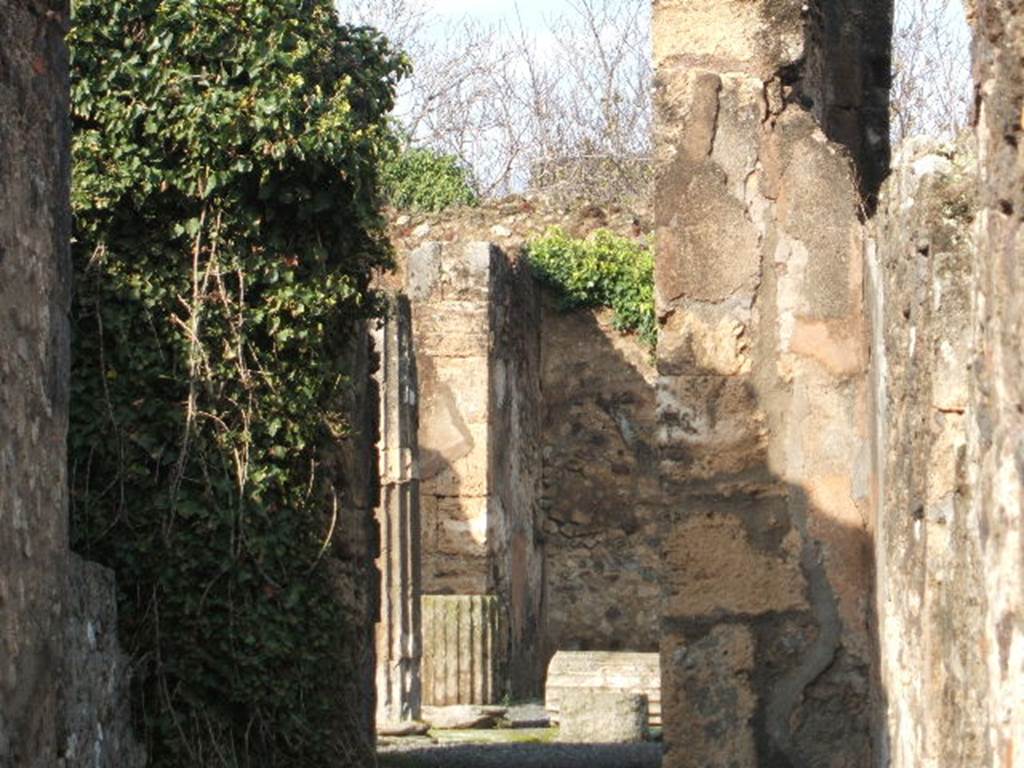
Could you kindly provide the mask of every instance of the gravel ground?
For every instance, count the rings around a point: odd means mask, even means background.
[[[538,744],[461,744],[452,745],[418,746],[412,749],[397,747],[381,751],[379,768],[658,768],[661,764],[661,744],[620,745],[610,746],[596,745]]]

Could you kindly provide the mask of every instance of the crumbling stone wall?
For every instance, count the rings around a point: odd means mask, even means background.
[[[0,0],[0,764],[5,768],[97,768],[137,768],[145,759],[133,736],[127,697],[127,667],[116,640],[116,603],[112,575],[104,569],[71,556],[68,549],[66,447],[69,384],[70,216],[70,142],[68,63],[64,41],[69,8],[62,0]]]
[[[70,559],[71,573],[64,638],[65,660],[59,687],[61,718],[59,722],[58,749],[60,768],[142,768],[146,763],[146,756],[133,731],[129,692],[130,662],[119,647],[117,633],[117,597],[113,571],[72,554]]]
[[[549,655],[561,650],[657,651],[659,635],[659,605],[660,539],[663,508],[656,455],[656,374],[651,350],[642,342],[613,328],[609,311],[560,311],[552,296],[547,298],[542,319],[542,366],[544,470],[543,518],[546,558],[546,598],[548,606],[545,645]]]
[[[670,496],[663,572],[662,669],[667,767],[717,765],[871,765],[872,571],[868,506],[866,351],[862,282],[862,193],[886,133],[872,134],[888,83],[888,38],[869,36],[878,19],[891,20],[891,5],[882,1],[801,3],[784,0],[658,0],[655,4],[655,62],[657,69],[657,298],[661,329],[658,353],[659,446],[665,491]],[[856,28],[846,53],[831,59],[835,20]]]
[[[1024,290],[1024,74],[1024,7],[1016,0],[975,0],[976,76],[979,105],[977,120],[980,207],[971,317],[973,338],[968,427],[968,482],[972,492],[969,514],[977,520],[981,545],[985,598],[982,649],[987,670],[985,708],[990,727],[988,742],[995,768],[1019,765],[1024,751],[1024,564],[1022,493],[1024,486]]]
[[[65,437],[67,428],[68,376],[68,311],[70,262],[68,73],[64,36],[68,6],[59,0],[0,0],[0,437],[0,766],[22,768],[50,768],[57,763],[58,694],[62,664],[68,571]]]
[[[872,324],[871,373],[875,425],[872,435],[881,694],[879,701],[886,737],[880,762],[895,766],[990,766],[992,755],[987,743],[986,683],[983,655],[984,574],[979,520],[970,513],[967,480],[967,417],[971,336],[971,278],[975,253],[971,230],[976,214],[976,171],[971,142],[950,146],[914,139],[901,148],[883,193],[868,246],[867,285]]]

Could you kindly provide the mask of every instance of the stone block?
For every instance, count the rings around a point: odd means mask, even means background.
[[[562,719],[563,698],[581,691],[591,696],[600,693],[626,694],[644,697],[651,726],[661,726],[661,677],[659,657],[657,653],[608,652],[589,651],[585,652],[559,651],[552,659],[548,668],[545,696],[545,706],[554,723]]]
[[[145,752],[133,731],[129,689],[129,660],[118,645],[116,591],[113,571],[71,555],[71,596],[65,634],[65,665],[61,687],[62,731],[60,735],[61,768],[141,768],[147,763]]]
[[[560,723],[558,740],[565,743],[584,744],[597,744],[638,743],[646,740],[648,732],[648,704],[646,695],[612,690],[572,689],[564,692],[561,699]]]

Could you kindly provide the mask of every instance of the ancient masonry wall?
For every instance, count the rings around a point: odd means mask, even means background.
[[[68,4],[59,0],[0,0],[0,375],[0,764],[7,768],[133,768],[145,762],[132,733],[128,708],[126,664],[116,641],[116,600],[112,574],[72,556],[68,551],[66,459],[69,347],[70,258],[68,64],[63,38],[68,20]]]
[[[69,139],[67,53],[62,41],[67,8],[60,2],[27,4],[21,0],[1,0],[0,5],[0,308],[0,519],[0,765],[22,768],[52,766],[57,754],[58,686],[63,658],[62,625],[67,607],[68,552],[65,442],[68,394],[69,210]]]
[[[430,564],[476,573],[485,549],[492,565],[496,594],[506,595],[513,649],[509,673],[514,695],[539,691],[550,655],[561,649],[654,651],[657,647],[660,497],[655,458],[655,376],[651,351],[635,338],[616,332],[606,311],[559,311],[555,297],[541,288],[519,259],[524,244],[556,224],[581,239],[599,227],[640,239],[650,228],[645,212],[592,206],[556,207],[539,200],[511,199],[487,207],[427,216],[395,215],[391,234],[399,254],[397,274],[383,280],[391,292],[408,286],[420,325],[413,345],[426,381],[422,383],[424,445],[441,444],[460,472],[468,445],[454,438],[452,413],[474,417],[470,403],[488,393],[487,440],[489,485],[498,497],[487,531],[486,547],[470,538],[440,537],[425,515],[426,593],[454,593],[466,588]],[[424,285],[457,281],[443,276],[448,271],[468,270],[474,251],[464,244],[477,240],[499,243],[486,291],[424,291]],[[478,492],[474,483],[449,483],[450,498],[440,493],[428,458],[424,483],[425,504],[455,508],[472,503]],[[424,670],[440,665],[433,640],[426,639]],[[428,381],[441,370],[449,371],[446,394]],[[466,524],[448,515],[442,529]],[[489,326],[491,347],[488,352],[483,332]],[[462,340],[474,333],[478,338],[468,346]],[[433,277],[422,283],[423,265]],[[524,667],[515,668],[516,658],[527,660]]]
[[[663,572],[662,662],[666,768],[712,765],[823,765],[857,767],[872,764],[871,717],[873,583],[869,524],[867,359],[862,284],[861,181],[873,172],[887,135],[877,117],[888,96],[888,34],[868,35],[867,29],[892,18],[887,2],[788,2],[781,0],[658,0],[655,4],[655,62],[657,69],[657,298],[661,329],[658,353],[658,415],[662,478],[670,498]],[[840,38],[855,48],[835,57],[831,45]],[[844,39],[836,23],[858,33]],[[853,159],[872,158],[858,173]],[[863,153],[863,141],[882,145]]]
[[[966,767],[992,764],[986,740],[985,671],[983,655],[984,576],[978,519],[970,514],[966,459],[972,265],[975,253],[970,230],[976,214],[976,169],[970,142],[957,147],[912,140],[901,149],[883,191],[867,252],[868,301],[872,319],[871,380],[874,395],[873,466],[881,693],[879,704],[884,716],[884,754],[895,768],[934,765]]]
[[[976,82],[980,101],[977,130],[979,161],[979,217],[971,315],[973,350],[970,384],[967,462],[971,517],[977,521],[984,578],[983,642],[982,647],[987,673],[985,708],[990,729],[987,740],[994,768],[1018,766],[1024,753],[1024,588],[1024,498],[1024,276],[1024,69],[1024,9],[1019,2],[1004,0],[975,0]]]
[[[655,370],[651,350],[635,337],[624,335],[613,327],[609,312],[560,311],[553,297],[546,297],[542,323],[542,359],[544,483],[543,506],[546,561],[545,595],[548,606],[545,645],[549,655],[559,651],[657,651],[659,634],[660,522],[664,505],[657,476]]]

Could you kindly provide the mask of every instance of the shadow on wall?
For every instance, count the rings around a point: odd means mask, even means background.
[[[566,313],[559,311],[556,299],[545,291],[542,327],[543,467],[543,525],[546,558],[545,589],[548,610],[545,631],[545,663],[560,650],[655,652],[659,645],[659,579],[662,525],[665,504],[658,476],[656,437],[656,371],[651,350],[635,336],[622,334],[613,327],[610,311],[579,310]]]
[[[813,490],[784,481],[770,469],[765,445],[756,435],[761,417],[757,394],[751,383],[699,370],[684,385],[692,396],[667,423],[683,433],[732,432],[734,441],[689,449],[678,438],[666,455],[666,493],[672,501],[663,520],[665,545],[663,553],[662,703],[666,727],[666,767],[729,763],[787,768],[862,768],[873,763],[873,670],[877,668],[877,651],[872,641],[873,543],[869,529],[832,518],[821,506],[821,493],[836,494],[825,502],[834,506],[853,491],[838,475]],[[673,482],[682,470],[701,475],[708,462],[719,463],[730,454],[737,459],[735,472],[723,472],[703,481]]]

